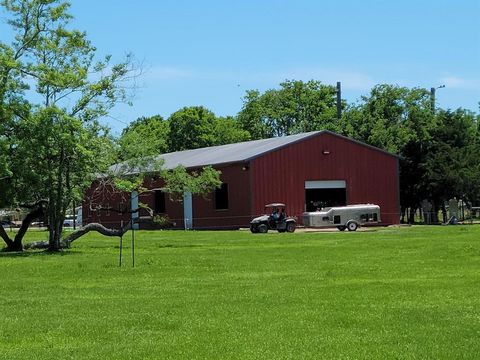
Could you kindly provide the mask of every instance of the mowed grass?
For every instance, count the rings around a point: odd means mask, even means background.
[[[379,359],[479,359],[480,352],[480,226],[470,226],[397,228],[353,233],[308,233],[253,235],[246,231],[218,232],[186,232],[182,231],[136,232],[136,267],[131,267],[130,233],[125,237],[124,262],[122,269],[118,267],[119,241],[93,234],[77,241],[71,250],[61,254],[29,253],[17,255],[0,253],[0,358],[5,359]],[[30,240],[45,239],[46,232],[30,234]]]

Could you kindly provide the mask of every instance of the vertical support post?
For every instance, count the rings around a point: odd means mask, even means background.
[[[122,263],[122,257],[123,241],[123,235],[121,235],[120,238],[119,255],[119,267],[121,267]],[[123,229],[123,219],[121,222],[121,229]]]
[[[134,267],[135,262],[134,258],[135,254],[134,252],[135,234],[135,230],[139,230],[139,225],[137,221],[139,217],[139,213],[137,210],[136,212],[132,212],[130,220],[131,222],[132,239],[131,237],[132,245],[132,267]],[[139,195],[137,191],[132,191],[131,196],[131,211],[135,210],[139,208]]]
[[[185,192],[183,197],[184,213],[184,230],[188,230],[192,229],[193,225],[193,213],[192,196],[191,192]]]
[[[342,114],[341,101],[341,82],[337,82],[336,87],[336,99],[337,115],[337,119],[340,119]]]
[[[435,114],[435,103],[436,89],[435,87],[431,87],[430,91],[431,103],[431,110],[432,114]]]
[[[131,218],[131,223],[132,239],[131,237],[132,245],[132,267],[136,266],[135,265],[135,254],[134,250],[135,244],[135,231],[133,225],[133,218]]]

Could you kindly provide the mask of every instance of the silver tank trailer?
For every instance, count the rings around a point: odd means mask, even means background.
[[[380,208],[378,205],[370,204],[358,204],[356,205],[350,205],[346,206],[325,208],[319,211],[303,213],[303,222],[304,226],[317,228],[330,227],[336,227],[342,231],[346,229],[350,231],[354,231],[361,225],[370,223],[377,223],[381,222],[380,213]]]

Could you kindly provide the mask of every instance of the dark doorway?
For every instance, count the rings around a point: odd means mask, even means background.
[[[160,190],[156,190],[155,193],[155,205],[154,209],[156,214],[163,213],[167,212],[166,211],[165,202],[165,194],[164,192]]]
[[[215,209],[218,210],[224,210],[228,209],[229,202],[228,201],[228,184],[226,183],[222,183],[220,187],[215,189],[215,197],[214,195],[215,201]]]
[[[342,206],[346,205],[346,188],[327,188],[323,189],[305,189],[306,199],[306,211],[310,212],[318,210],[325,207]]]

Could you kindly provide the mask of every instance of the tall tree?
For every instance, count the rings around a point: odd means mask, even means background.
[[[170,131],[168,122],[163,119],[159,114],[151,117],[142,117],[136,120],[123,130],[121,135],[118,141],[119,145],[119,156],[120,160],[126,160],[145,156],[158,155],[169,151],[168,144],[169,133]]]
[[[169,151],[177,151],[200,148],[215,145],[215,126],[216,118],[213,112],[201,106],[197,106],[193,107],[185,107],[177,111],[170,116],[168,120],[170,129],[169,142]]]
[[[426,89],[416,88],[412,89],[386,84],[381,84],[374,87],[368,96],[363,96],[360,102],[351,106],[344,112],[343,121],[346,135],[350,136],[364,142],[397,154],[401,156],[400,189],[400,195],[403,215],[408,208],[412,217],[408,220],[413,221],[413,215],[423,199],[429,198],[426,188],[427,179],[426,168],[422,165],[426,160],[426,150],[432,138],[432,132],[436,125],[435,115],[431,112],[430,99],[430,94]]]
[[[48,217],[50,250],[59,249],[64,216],[67,208],[72,202],[80,199],[83,190],[97,173],[103,171],[111,158],[107,155],[111,149],[106,130],[98,124],[97,119],[107,114],[110,108],[118,102],[127,99],[122,83],[131,75],[131,59],[119,64],[111,64],[108,56],[99,61],[95,61],[95,49],[87,39],[85,33],[67,28],[72,16],[68,13],[69,3],[56,0],[5,0],[0,3],[7,12],[8,22],[14,34],[11,44],[0,44],[0,95],[1,139],[8,142],[8,176],[3,176],[2,191],[7,188],[10,196],[4,197],[4,205],[23,205],[31,209],[16,236],[12,241],[1,227],[0,234],[10,250],[19,250],[22,246],[22,238],[32,220],[40,216]]]
[[[22,206],[30,210],[13,240],[0,224],[0,235],[7,245],[7,250],[19,250],[23,248],[22,239],[32,221],[36,218],[46,216],[48,220],[49,238],[47,245],[50,250],[57,250],[93,229],[107,235],[120,235],[129,229],[114,230],[105,228],[100,224],[90,224],[62,239],[63,220],[68,206],[82,198],[84,190],[91,185],[93,180],[101,179],[103,184],[110,184],[118,191],[142,190],[145,171],[157,171],[150,164],[161,164],[149,158],[137,158],[123,164],[125,170],[130,171],[134,165],[136,175],[133,179],[120,172],[113,174],[108,167],[117,159],[108,129],[99,125],[98,119],[106,114],[116,103],[127,99],[123,84],[129,81],[133,70],[130,57],[123,63],[111,65],[109,56],[100,61],[95,61],[95,49],[87,39],[85,33],[67,29],[72,16],[68,14],[69,3],[57,0],[5,0],[0,3],[9,15],[9,22],[16,36],[10,45],[0,44],[0,146],[7,151],[0,156],[0,169],[4,175],[0,179],[0,206]],[[211,169],[205,169],[202,173],[190,174],[177,170],[176,174],[183,174],[183,187],[194,193],[206,191],[219,184],[219,173]],[[175,182],[179,176],[166,179],[172,189],[177,189]],[[126,148],[132,148],[132,144],[126,144]]]
[[[432,131],[432,140],[426,150],[426,161],[423,165],[426,171],[428,181],[426,185],[426,190],[432,200],[441,209],[445,202],[452,198],[462,199],[471,205],[479,198],[477,191],[480,187],[480,176],[478,163],[479,155],[479,135],[476,120],[473,113],[460,109],[453,111],[440,110],[437,115],[437,125]]]
[[[280,89],[271,89],[262,94],[256,90],[247,91],[242,108],[238,115],[238,119],[244,129],[250,132],[252,139],[258,139],[286,135],[302,132],[326,129],[342,133],[342,125],[336,118],[336,90],[334,86],[324,85],[317,81],[312,80],[307,82],[288,80],[280,84]]]

